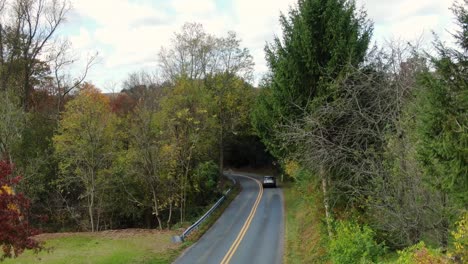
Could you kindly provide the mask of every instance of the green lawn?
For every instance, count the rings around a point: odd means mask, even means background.
[[[182,244],[175,244],[171,242],[172,236],[181,234],[183,230],[162,231],[137,229],[114,230],[92,233],[87,232],[81,233],[67,233],[45,234],[39,235],[38,239],[45,242],[45,249],[37,254],[30,251],[26,251],[16,259],[8,259],[0,264],[8,264],[12,263],[19,264],[45,263],[56,264],[85,264],[89,263],[96,264],[117,264],[121,263],[154,264],[172,263],[180,254],[183,250],[195,242],[216,220],[233,199],[237,196],[241,188],[235,187],[226,200],[210,217],[207,221]]]
[[[27,251],[15,259],[9,259],[4,262],[5,264],[16,263],[49,263],[53,264],[94,263],[100,264],[109,263],[171,263],[179,253],[181,246],[172,244],[171,240],[171,236],[177,233],[172,231],[158,232],[152,231],[126,232],[123,230],[113,232],[85,233],[59,234],[55,237],[52,235],[44,235],[45,245],[46,249],[37,254]]]

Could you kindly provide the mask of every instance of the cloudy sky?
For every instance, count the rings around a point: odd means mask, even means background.
[[[141,70],[155,71],[157,64],[157,54],[161,47],[168,46],[174,32],[179,31],[184,22],[198,22],[203,24],[206,32],[220,36],[231,30],[235,31],[242,40],[242,45],[250,50],[255,62],[255,74],[258,79],[267,70],[263,50],[265,43],[271,41],[273,36],[281,33],[278,21],[280,12],[286,12],[290,6],[295,4],[297,0],[72,0],[73,7],[60,31],[60,35],[65,35],[71,42],[76,55],[81,58],[81,62],[85,61],[87,55],[99,51],[99,63],[93,67],[87,79],[103,90],[120,90],[122,81],[129,73]],[[450,41],[450,34],[446,31],[453,31],[454,18],[449,9],[454,0],[357,0],[358,4],[366,9],[369,17],[374,23],[374,41],[381,42],[389,39],[412,40],[422,37],[425,41],[431,42],[431,29],[445,40]]]

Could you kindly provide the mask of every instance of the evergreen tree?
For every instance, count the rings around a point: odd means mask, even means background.
[[[258,99],[257,106],[253,113],[253,124],[257,132],[271,152],[278,157],[282,156],[282,148],[280,142],[274,137],[275,133],[282,125],[295,121],[312,108],[310,104],[312,99],[319,97],[325,100],[331,100],[334,95],[329,82],[343,73],[346,64],[357,66],[364,59],[372,33],[372,24],[367,20],[365,12],[357,10],[354,1],[340,0],[299,0],[296,8],[292,8],[287,15],[281,14],[280,21],[283,32],[282,38],[276,37],[273,42],[265,47],[266,57],[271,73],[267,79],[266,90]]]
[[[435,72],[427,71],[421,76],[419,84],[420,88],[416,100],[419,119],[416,131],[420,140],[417,152],[426,174],[433,186],[443,191],[449,196],[446,204],[455,202],[465,208],[468,204],[468,121],[468,13],[466,9],[467,0],[462,4],[454,5],[453,9],[461,30],[453,34],[461,49],[448,48],[438,40],[435,45],[439,56],[431,58],[435,69]]]

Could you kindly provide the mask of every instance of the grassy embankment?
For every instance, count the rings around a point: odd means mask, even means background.
[[[26,251],[16,259],[9,259],[4,262],[6,264],[15,263],[19,264],[46,263],[50,264],[97,263],[169,263],[178,255],[179,251],[180,245],[176,245],[171,242],[171,236],[175,235],[176,231],[134,230],[129,230],[109,231],[90,233],[67,233],[45,234],[38,236],[38,239],[44,242],[45,249],[37,254],[30,251]]]
[[[37,254],[31,251],[26,251],[16,259],[7,259],[3,264],[8,264],[12,263],[19,264],[45,263],[56,264],[77,264],[88,263],[99,264],[138,263],[142,264],[146,263],[157,264],[170,263],[176,259],[184,249],[194,243],[215,222],[229,204],[237,195],[240,189],[237,185],[230,193],[224,203],[202,225],[198,231],[193,232],[185,242],[181,244],[173,244],[171,241],[172,236],[181,234],[181,229],[177,230],[163,231],[135,229],[115,230],[91,233],[87,232],[81,233],[65,233],[43,234],[38,236],[37,239],[43,242],[45,249]]]
[[[311,185],[302,187],[308,189],[308,196],[302,193],[290,183],[284,183],[283,190],[285,202],[285,245],[284,264],[309,263],[327,263],[326,256],[326,232],[320,219],[322,219],[322,209],[318,194],[314,194],[315,187]]]
[[[316,186],[312,184],[297,184],[287,183],[283,185],[283,190],[285,202],[285,251],[283,261],[284,264],[317,263],[332,263],[328,254],[329,242],[325,225],[323,221],[324,217],[324,211],[322,206],[320,194]],[[392,251],[385,251],[378,259],[375,263],[383,264],[406,263],[449,263],[446,258],[429,258],[427,259],[439,260],[442,262],[420,262],[416,260],[409,260],[405,262],[399,259],[399,253]],[[426,251],[416,252],[416,255],[420,255],[423,259]]]

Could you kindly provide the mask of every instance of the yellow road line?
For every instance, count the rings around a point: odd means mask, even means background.
[[[240,175],[236,175],[253,180],[258,184],[259,188],[259,193],[255,202],[245,223],[244,224],[237,237],[224,257],[220,263],[221,264],[228,264],[238,247],[246,233],[254,216],[261,199],[263,194],[263,188],[261,184],[258,180],[254,179],[253,178]]]

